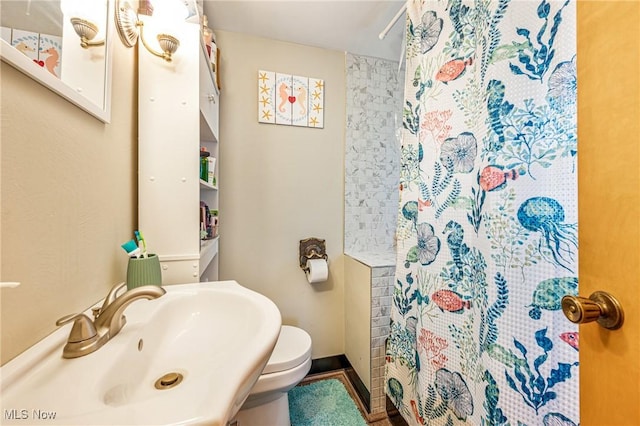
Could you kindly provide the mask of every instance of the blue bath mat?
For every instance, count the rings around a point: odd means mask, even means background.
[[[289,393],[290,418],[292,426],[366,426],[367,424],[342,382],[336,379],[326,379],[294,387]]]

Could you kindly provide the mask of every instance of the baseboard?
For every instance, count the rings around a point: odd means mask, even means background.
[[[313,359],[311,368],[308,375],[324,373],[342,369],[351,368],[351,365],[345,355],[341,354],[342,355],[337,355],[323,358]]]
[[[370,399],[371,401],[370,393],[354,369],[351,366],[345,369],[345,373],[352,384],[364,406],[369,414],[371,413],[371,406]]]

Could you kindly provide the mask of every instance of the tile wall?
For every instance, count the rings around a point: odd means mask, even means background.
[[[384,344],[390,330],[390,313],[395,271],[395,235],[398,206],[398,193],[400,162],[399,143],[396,134],[402,122],[402,109],[404,70],[398,72],[398,62],[376,58],[347,54],[347,110],[345,172],[345,253],[371,268],[371,322],[370,326],[371,346],[371,379],[370,400],[371,414],[385,413],[384,375],[385,353]]]
[[[372,414],[385,413],[385,393],[384,389],[385,379],[385,341],[389,334],[390,330],[390,320],[391,300],[394,282],[395,266],[388,266],[384,267],[371,267],[371,376],[370,405]]]
[[[394,249],[394,239],[398,206],[398,192],[400,163],[399,146],[396,134],[402,122],[403,75],[398,72],[398,62],[376,58],[347,54],[347,113],[345,167],[345,253],[352,254],[371,252],[393,253]]]

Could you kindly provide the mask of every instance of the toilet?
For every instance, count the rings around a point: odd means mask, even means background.
[[[311,338],[308,333],[300,328],[284,325],[281,329],[277,342],[270,358],[261,375],[252,389],[247,399],[237,414],[236,419],[239,426],[265,425],[276,426],[290,426],[288,391],[294,387],[307,375],[311,367]]]

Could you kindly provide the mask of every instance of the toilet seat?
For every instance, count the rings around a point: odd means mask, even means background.
[[[283,325],[275,347],[269,360],[262,373],[262,375],[280,372],[292,369],[302,364],[310,358],[312,345],[311,338],[308,333],[301,329],[295,327]]]

